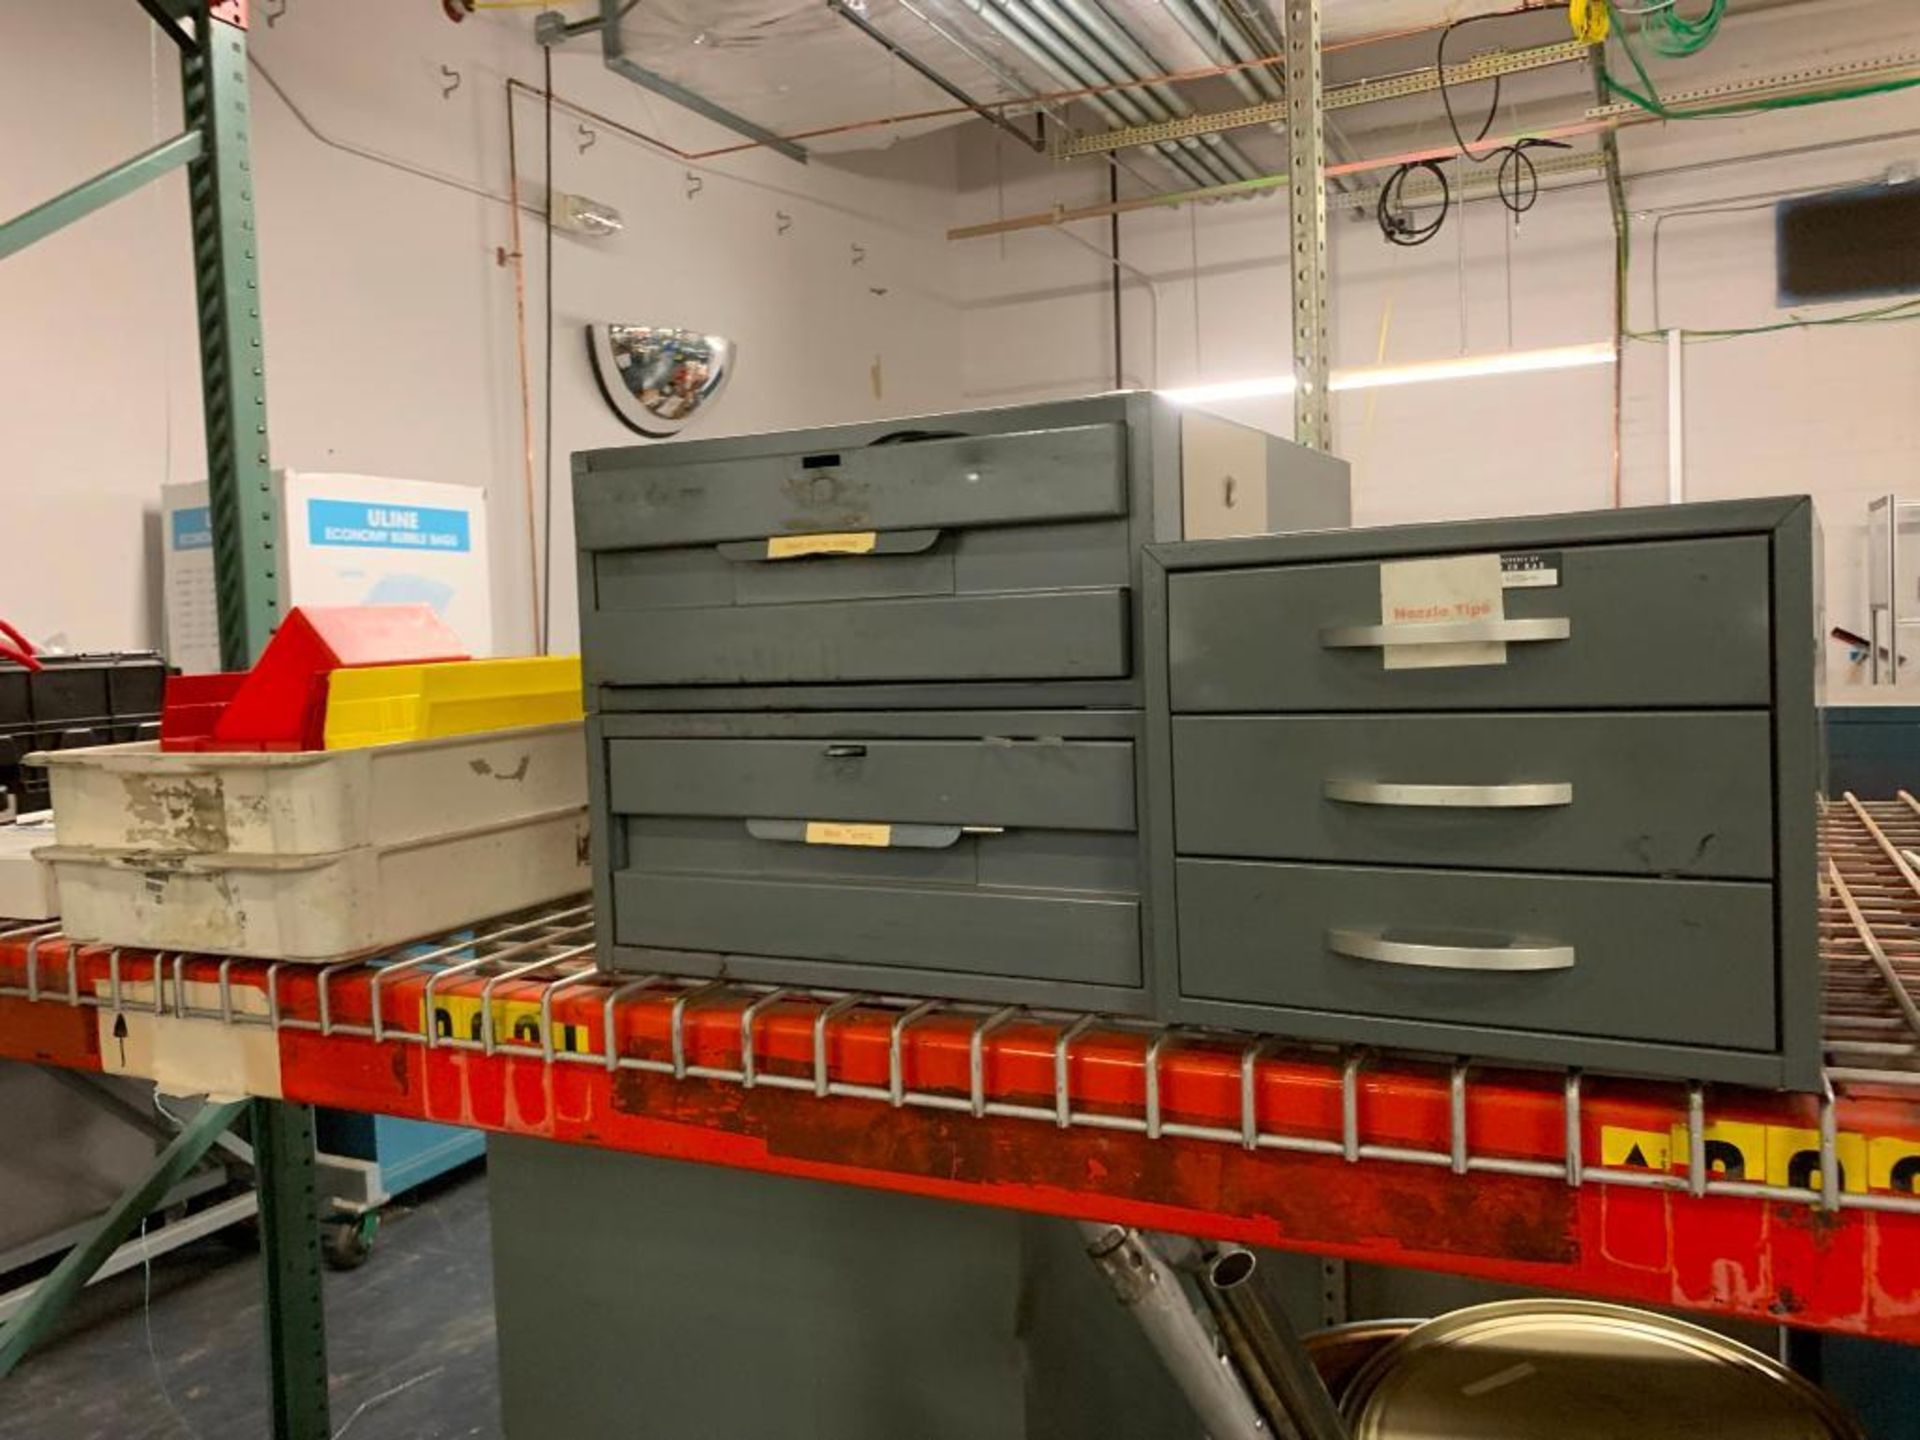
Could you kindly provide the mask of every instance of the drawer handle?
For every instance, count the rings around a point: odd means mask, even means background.
[[[1574,947],[1567,945],[1514,944],[1486,946],[1442,945],[1393,940],[1376,931],[1335,929],[1327,931],[1326,944],[1332,952],[1346,957],[1391,965],[1458,970],[1515,972],[1564,970],[1574,967],[1576,955]]]
[[[1414,808],[1515,809],[1559,807],[1572,804],[1573,790],[1571,783],[1553,782],[1482,785],[1415,784],[1331,779],[1324,782],[1324,795],[1330,800],[1351,804]]]
[[[1570,619],[1562,617],[1458,621],[1403,624],[1331,627],[1321,631],[1322,648],[1377,648],[1392,645],[1431,645],[1491,642],[1517,643],[1564,640],[1570,637]]]

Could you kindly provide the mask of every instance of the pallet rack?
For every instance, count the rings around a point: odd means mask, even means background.
[[[502,1132],[1462,1274],[1884,1339],[1920,1342],[1920,885],[1920,802],[1905,794],[1893,802],[1836,801],[1826,815],[1827,1091],[1790,1095],[1314,1046],[1105,1017],[595,971],[590,910],[582,903],[514,917],[390,957],[320,967],[72,945],[51,925],[0,929],[0,1055]]]

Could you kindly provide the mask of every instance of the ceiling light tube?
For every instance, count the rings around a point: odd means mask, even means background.
[[[1614,364],[1616,354],[1610,341],[1503,353],[1401,365],[1367,367],[1334,371],[1329,388],[1337,392],[1506,375],[1545,372]],[[1296,388],[1293,377],[1286,374],[1164,390],[1159,394],[1176,404],[1201,404],[1289,395]]]

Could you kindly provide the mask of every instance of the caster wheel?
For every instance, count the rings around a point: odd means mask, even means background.
[[[353,1270],[363,1265],[372,1254],[379,1221],[378,1212],[370,1211],[363,1215],[323,1225],[323,1254],[328,1267],[340,1271]]]

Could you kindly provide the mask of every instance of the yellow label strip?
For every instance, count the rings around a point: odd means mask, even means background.
[[[807,821],[805,828],[805,843],[809,844],[883,848],[892,845],[891,824],[884,824],[818,821]]]
[[[877,531],[861,532],[833,532],[769,537],[766,543],[766,559],[773,560],[818,555],[856,555],[872,553],[877,543]]]

